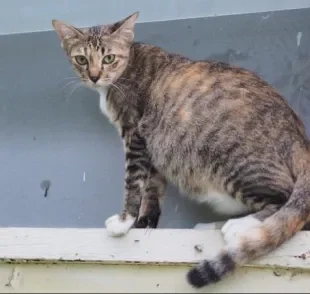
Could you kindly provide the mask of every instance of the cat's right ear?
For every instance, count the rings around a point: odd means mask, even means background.
[[[71,38],[81,38],[83,35],[83,33],[78,29],[61,21],[57,20],[52,20],[52,24],[57,34],[61,41],[62,46],[63,44],[63,42]]]

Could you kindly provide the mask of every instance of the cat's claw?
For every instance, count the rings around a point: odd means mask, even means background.
[[[157,228],[159,220],[160,215],[160,211],[159,213],[154,213],[147,215],[139,217],[137,221],[134,226],[136,228],[145,229],[143,228],[155,229]]]
[[[105,222],[106,229],[109,236],[116,237],[122,236],[127,234],[134,224],[135,222],[135,218],[128,214],[125,219],[126,220],[122,220],[118,214],[117,214],[108,218]]]

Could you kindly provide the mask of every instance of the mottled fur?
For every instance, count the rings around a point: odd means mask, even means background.
[[[135,14],[116,24],[77,29],[58,21],[52,22],[74,67],[87,86],[107,94],[106,101],[101,99],[102,109],[106,106],[109,119],[115,124],[124,142],[126,158],[125,195],[125,208],[118,221],[136,220],[134,227],[156,227],[160,214],[166,180],[175,184],[191,198],[197,201],[214,203],[222,197],[229,197],[251,215],[227,223],[223,230],[227,246],[215,257],[203,262],[188,273],[188,280],[193,286],[199,287],[218,281],[238,264],[242,264],[271,251],[293,236],[309,220],[310,206],[310,167],[309,144],[303,124],[279,93],[255,74],[245,69],[214,61],[194,61],[150,45],[133,42],[135,21],[139,15]],[[89,62],[87,66],[79,66],[73,57],[78,54],[85,56]],[[100,63],[107,54],[115,54],[115,61],[108,65]],[[94,84],[89,77],[98,75],[99,80]],[[133,225],[129,222],[127,230]]]

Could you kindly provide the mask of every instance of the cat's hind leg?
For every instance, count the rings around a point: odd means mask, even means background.
[[[238,239],[238,235],[244,234],[247,231],[260,226],[265,219],[275,213],[281,206],[275,205],[269,205],[262,210],[255,213],[251,214],[241,217],[229,219],[223,226],[221,230],[224,239],[226,243],[231,245]]]

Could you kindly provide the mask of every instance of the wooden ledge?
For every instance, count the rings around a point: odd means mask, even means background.
[[[109,237],[104,229],[78,229],[46,228],[0,228],[0,261],[7,263],[38,262],[72,262],[79,263],[83,262],[107,264],[131,264],[190,265],[215,254],[225,244],[219,230],[201,229],[194,230],[188,229],[181,229],[131,230],[127,236],[116,238]],[[269,255],[255,261],[247,266],[265,267],[310,269],[310,232],[304,231],[298,233],[294,238]]]
[[[198,225],[197,229],[189,230],[162,229],[152,230],[131,230],[127,236],[120,238],[112,238],[107,235],[105,229],[66,229],[44,228],[0,228],[0,293],[182,293],[305,293],[309,293],[310,265],[310,232],[300,232],[293,239],[271,254],[239,269],[218,283],[198,290],[193,288],[186,282],[185,275],[191,265],[216,253],[224,243],[220,231],[214,229],[215,225]]]

